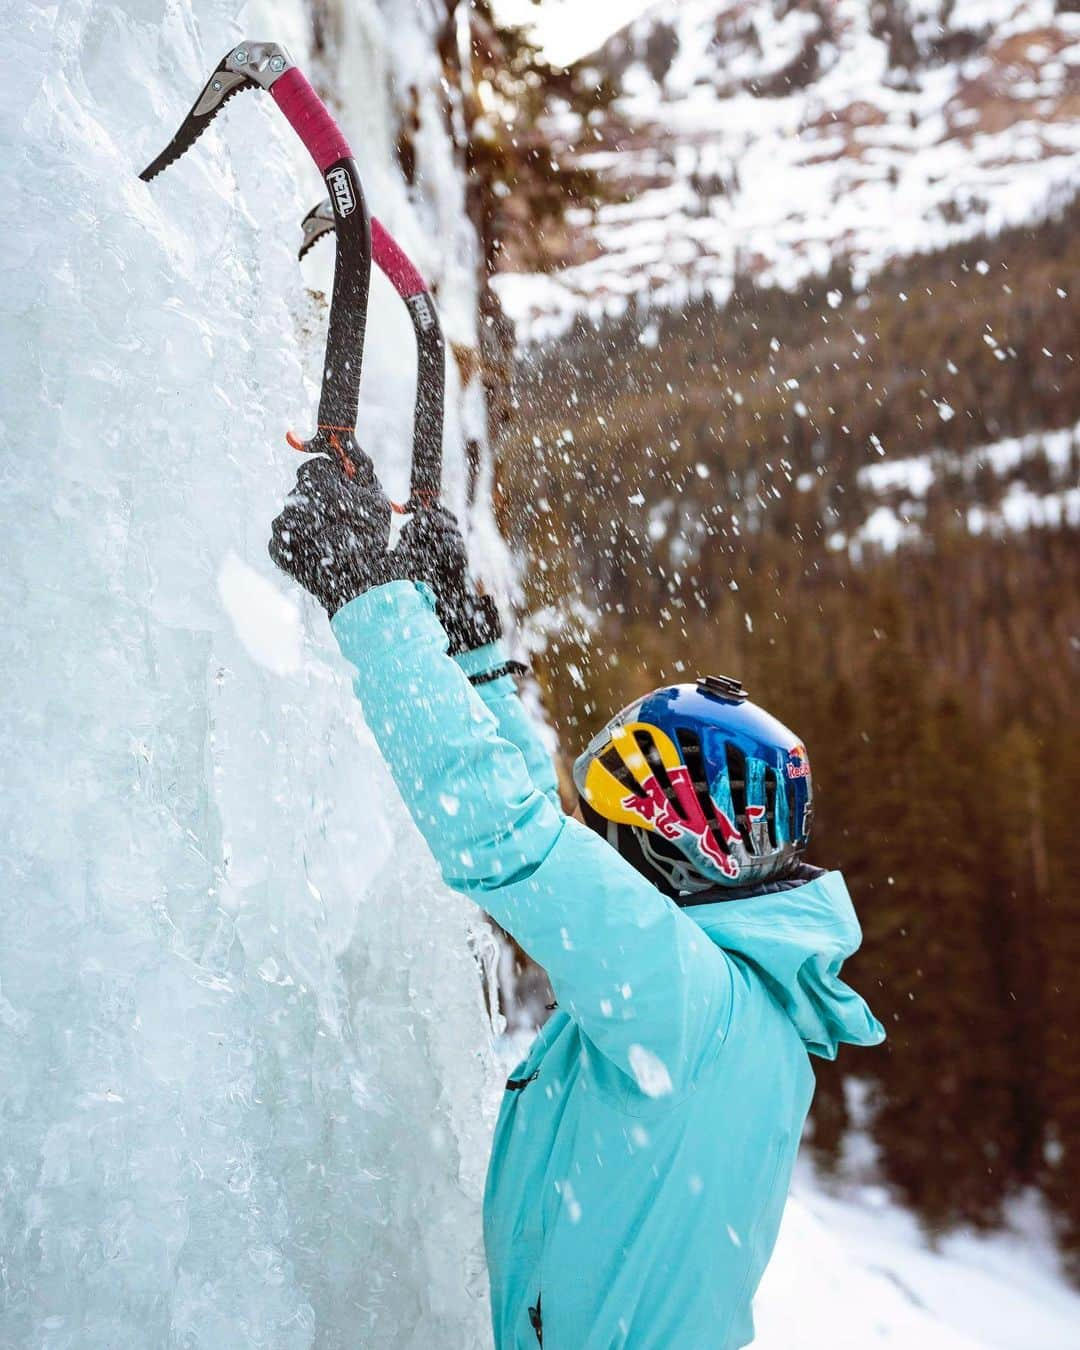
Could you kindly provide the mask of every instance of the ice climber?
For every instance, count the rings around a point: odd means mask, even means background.
[[[390,507],[365,460],[350,481],[330,459],[307,460],[273,530],[270,555],[325,606],[342,651],[356,669],[355,690],[407,807],[453,889],[471,895],[549,974],[559,1005],[506,1085],[488,1173],[483,1215],[497,1350],[728,1350],[753,1340],[751,1301],[773,1247],[814,1082],[808,1056],[835,1057],[838,1044],[875,1045],[884,1033],[864,1002],[837,974],[861,936],[843,879],[801,861],[811,822],[811,776],[805,749],[779,722],[752,704],[734,681],[711,678],[655,691],[615,716],[576,762],[574,774],[585,824],[562,813],[550,760],[520,705],[493,607],[470,586],[462,537],[445,511],[414,515],[390,550]]]

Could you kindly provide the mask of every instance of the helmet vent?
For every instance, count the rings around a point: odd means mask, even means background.
[[[777,775],[772,768],[766,767],[764,774],[764,784],[766,803],[766,825],[770,844],[772,848],[776,848],[778,841],[777,835],[776,810],[778,783]]]
[[[635,792],[640,791],[639,786],[617,750],[612,746],[598,757],[598,761],[623,787]]]
[[[725,746],[730,790],[736,823],[748,852],[754,852],[746,812],[747,805],[746,782],[746,761],[744,753],[733,743],[727,742]]]
[[[645,732],[638,730],[633,733],[635,741],[656,778],[664,795],[672,809],[681,816],[683,815],[677,798],[658,749],[652,737]]]
[[[701,741],[697,733],[687,728],[678,728],[676,734],[686,767],[690,776],[694,792],[706,820],[711,823],[715,818],[715,810],[710,793]]]

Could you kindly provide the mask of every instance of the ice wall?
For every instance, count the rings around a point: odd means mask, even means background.
[[[309,23],[301,0],[244,7],[232,0],[22,0],[4,5],[2,311],[3,431],[0,490],[3,703],[0,722],[0,1346],[92,1347],[474,1347],[488,1342],[478,1215],[491,1080],[472,908],[443,889],[367,732],[322,614],[272,570],[264,540],[297,465],[282,436],[313,429],[325,315],[308,299],[294,260],[299,217],[322,193],[318,175],[265,95],[234,99],[194,151],[149,187],[135,175],[171,133],[219,55],[247,31],[305,50]],[[365,83],[343,110],[375,207],[442,282],[450,337],[468,342],[475,309],[469,241],[444,127],[425,119],[419,143],[424,176],[410,203],[392,161],[391,86],[418,81],[426,119],[438,73],[425,5],[352,0],[339,6],[336,79],[355,72]],[[405,478],[414,363],[409,329],[385,286],[375,287],[360,429],[392,484]],[[477,400],[460,396],[451,370],[450,481],[460,494],[459,447]]]

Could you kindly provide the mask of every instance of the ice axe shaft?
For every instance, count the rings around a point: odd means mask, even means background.
[[[414,331],[417,350],[417,377],[410,493],[405,509],[410,511],[436,505],[441,495],[442,453],[445,401],[445,359],[443,335],[434,301],[423,277],[406,253],[376,218],[371,221],[372,257],[406,305]],[[315,243],[334,229],[334,213],[330,201],[324,201],[309,211],[302,224],[303,239],[299,254],[301,259]]]
[[[333,289],[316,435],[306,444],[310,450],[324,449],[328,434],[334,434],[349,457],[359,457],[355,434],[366,325],[371,257],[371,231],[367,207],[352,152],[337,123],[283,46],[269,42],[245,40],[223,57],[170,143],[139,176],[148,182],[191,147],[230,96],[247,89],[260,88],[268,91],[311,155],[324,179],[331,201],[337,240]]]

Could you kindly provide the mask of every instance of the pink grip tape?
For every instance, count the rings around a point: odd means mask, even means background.
[[[408,298],[428,290],[422,276],[409,258],[376,218],[371,220],[371,235],[374,260],[402,298]]]
[[[339,159],[351,157],[352,152],[340,129],[302,72],[294,66],[274,82],[269,91],[322,172]]]

